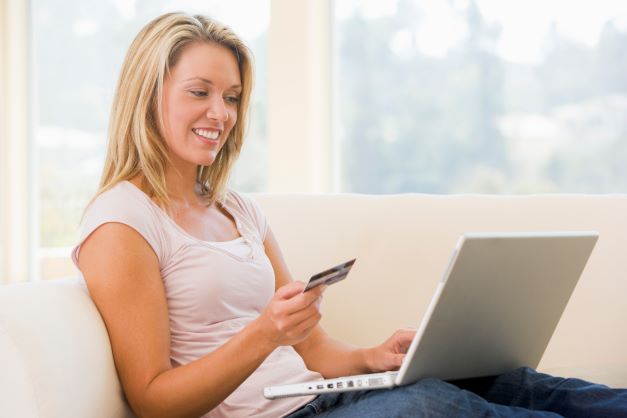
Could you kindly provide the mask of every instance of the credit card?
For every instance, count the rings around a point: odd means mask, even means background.
[[[311,276],[303,292],[305,292],[315,287],[323,284],[330,285],[338,282],[346,278],[356,259],[350,260]]]

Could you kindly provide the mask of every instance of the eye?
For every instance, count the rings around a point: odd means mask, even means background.
[[[239,103],[240,98],[237,96],[227,96],[225,99],[226,102],[231,104],[235,104]]]
[[[190,90],[189,92],[195,97],[205,97],[207,96],[207,92],[202,90]]]

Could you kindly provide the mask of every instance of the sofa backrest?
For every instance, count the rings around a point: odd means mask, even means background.
[[[328,289],[325,294],[322,325],[330,334],[357,345],[373,345],[379,343],[398,327],[417,325],[445,268],[456,241],[464,231],[597,230],[601,236],[543,358],[540,369],[606,365],[625,364],[627,305],[624,301],[627,290],[627,196],[454,196],[408,195],[386,196],[340,195],[257,194],[255,198],[265,211],[295,279],[304,280],[314,273],[356,256],[357,261],[348,279]],[[68,280],[0,286],[0,416],[27,418],[122,418],[132,416],[127,406],[116,374],[105,326],[80,280]]]
[[[358,345],[373,345],[385,339],[398,327],[417,326],[444,271],[456,241],[462,233],[472,231],[515,231],[594,230],[600,233],[598,242],[540,364],[543,369],[622,364],[626,362],[627,328],[623,323],[627,317],[627,255],[627,195],[538,195],[516,196],[456,195],[447,196],[410,194],[387,196],[358,195],[256,194],[255,198],[264,210],[295,278],[304,281],[313,273],[354,257],[358,259],[347,279],[325,291],[322,325],[331,334]]]

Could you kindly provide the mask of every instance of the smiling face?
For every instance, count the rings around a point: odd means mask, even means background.
[[[164,135],[170,159],[178,169],[195,168],[199,165],[208,166],[212,164],[236,123],[238,115],[238,104],[241,91],[241,82],[238,64],[234,55],[230,50],[214,43],[196,42],[184,47],[179,56],[177,61],[164,80],[162,109],[163,113]]]

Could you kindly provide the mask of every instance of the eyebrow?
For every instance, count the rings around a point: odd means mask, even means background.
[[[210,85],[214,85],[214,83],[210,80],[200,77],[193,77],[183,80],[185,82],[194,80],[198,80],[208,84]],[[242,88],[240,84],[235,84],[230,87],[230,89],[239,89],[241,90]]]

